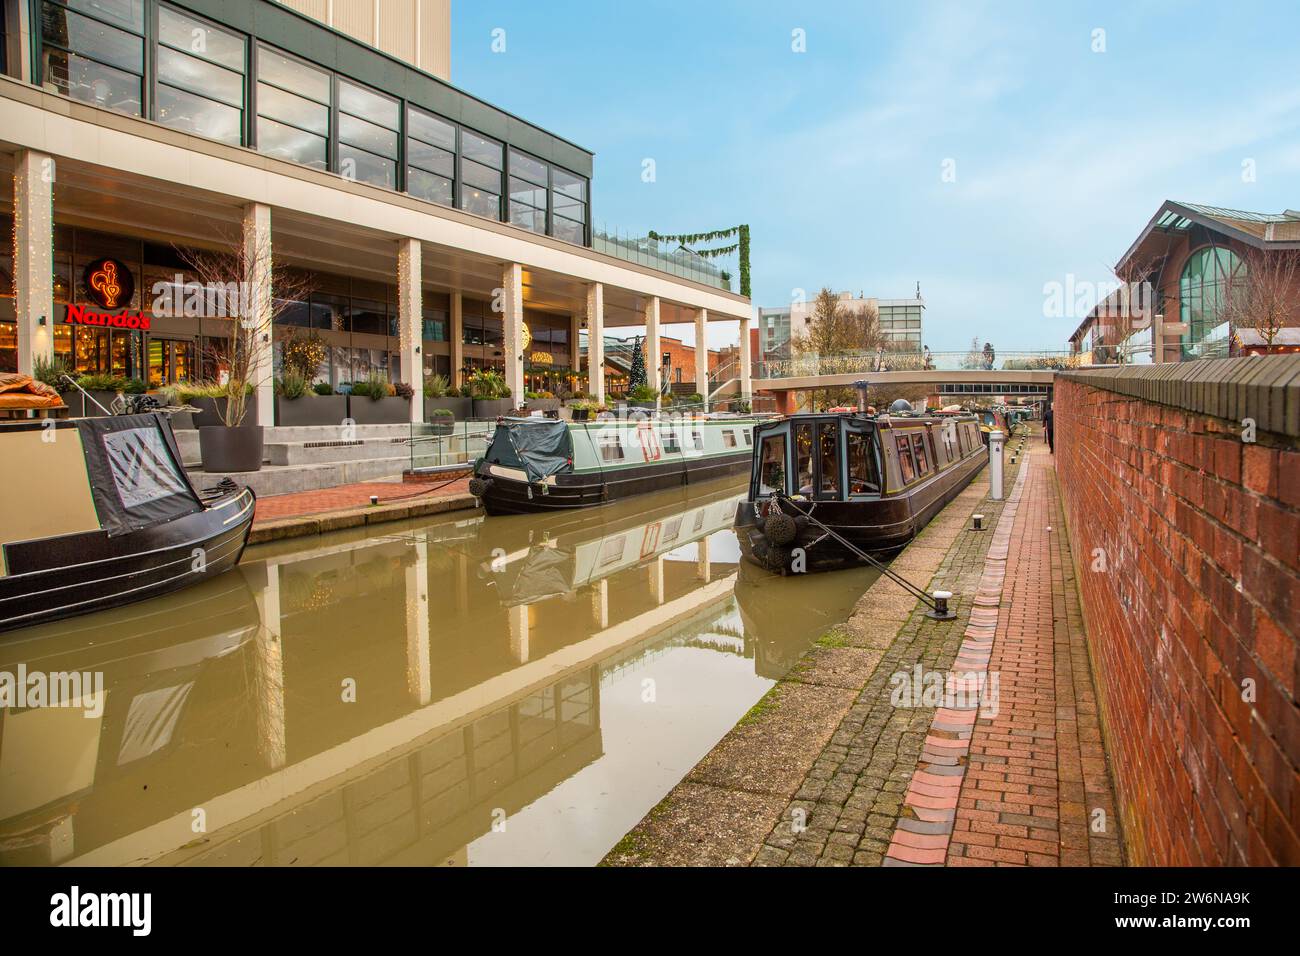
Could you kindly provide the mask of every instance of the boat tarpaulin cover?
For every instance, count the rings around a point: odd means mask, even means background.
[[[506,419],[497,427],[485,458],[490,463],[524,470],[529,480],[539,482],[569,466],[573,455],[572,441],[567,423],[563,421],[539,417],[535,418]]]
[[[144,414],[78,419],[77,424],[82,441],[89,481],[101,527],[111,537],[135,531],[201,511],[202,505],[181,466],[181,458],[169,425],[158,415]]]
[[[507,566],[504,573],[495,577],[502,600],[508,606],[533,603],[547,598],[572,592],[571,568],[573,560],[572,554],[550,547],[543,547],[532,550],[520,563]]]

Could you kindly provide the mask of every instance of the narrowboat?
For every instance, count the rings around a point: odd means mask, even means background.
[[[254,493],[227,483],[201,493],[191,486],[167,418],[161,413],[152,413],[69,420],[31,420],[0,424],[0,457],[6,464],[5,494],[0,500],[0,632],[123,605],[160,595],[217,575],[238,563],[248,538],[254,512]]]
[[[730,417],[711,418],[666,416],[571,422],[540,417],[500,419],[485,454],[475,464],[468,490],[481,501],[488,515],[535,513],[590,507],[653,491],[745,473],[750,466],[753,419]]]
[[[862,559],[855,549],[874,555],[888,555],[906,545],[984,467],[988,456],[976,417],[968,414],[917,414],[901,399],[886,414],[870,415],[865,412],[800,414],[755,427],[750,489],[746,499],[738,505],[735,526],[742,554],[751,562],[776,573],[830,570],[862,564]]]

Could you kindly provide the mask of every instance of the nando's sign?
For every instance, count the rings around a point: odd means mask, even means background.
[[[92,305],[68,304],[65,316],[65,323],[87,326],[96,326],[137,330],[149,330],[152,318],[140,311],[132,312],[124,306],[130,302],[134,293],[134,280],[131,269],[118,260],[106,257],[93,260],[84,268],[83,279],[87,297],[105,311],[96,311]]]

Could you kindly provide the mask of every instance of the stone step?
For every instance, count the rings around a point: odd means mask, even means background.
[[[188,469],[193,486],[200,489],[217,484],[227,476],[238,485],[251,487],[259,497],[323,489],[342,485],[388,478],[397,478],[412,465],[409,455],[347,462],[331,462],[281,466],[266,465],[258,472],[245,472],[229,474],[204,472],[200,469]]]
[[[403,455],[410,458],[412,447],[407,438],[399,438],[346,441],[334,439],[320,439],[309,441],[267,443],[264,447],[264,460],[272,465],[287,466],[319,463],[361,461],[393,457]]]

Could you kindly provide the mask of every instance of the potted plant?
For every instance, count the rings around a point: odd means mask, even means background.
[[[552,393],[548,391],[525,391],[526,407],[531,411],[557,411],[561,406],[561,401]]]
[[[205,397],[213,400],[210,407],[195,415],[203,470],[209,473],[260,471],[263,457],[263,427],[259,424],[255,390],[271,377],[270,345],[277,318],[310,293],[302,276],[276,264],[273,260],[269,231],[257,233],[255,241],[241,234],[218,251],[184,250],[180,252],[199,283],[207,288],[237,288],[238,294],[226,297],[213,318],[214,334],[203,351],[204,362],[218,370],[218,380],[211,395],[198,397],[193,403],[198,408]]]
[[[348,398],[349,417],[358,424],[397,424],[409,422],[411,389],[409,385],[400,383],[407,395],[404,399],[399,393],[397,384],[390,383],[382,372],[372,371],[367,380],[353,383]]]
[[[657,405],[658,393],[648,385],[640,385],[629,391],[627,398],[630,406],[634,408],[649,409],[655,409]]]
[[[449,384],[447,377],[439,374],[433,374],[425,377],[424,388],[424,405],[426,421],[433,421],[433,414],[439,410],[447,411],[456,419],[468,419],[472,413],[472,400],[469,396],[462,397],[457,389]]]
[[[445,408],[434,408],[429,415],[429,420],[434,434],[443,435],[450,435],[454,432],[455,421],[453,412]]]
[[[473,417],[479,419],[495,418],[509,412],[512,407],[511,392],[500,373],[490,370],[479,370],[472,375],[466,387],[473,400]]]
[[[346,396],[334,394],[328,383],[320,383],[324,389],[311,385],[300,369],[286,366],[275,384],[275,421],[277,426],[312,426],[339,425],[348,417],[347,400]]]

